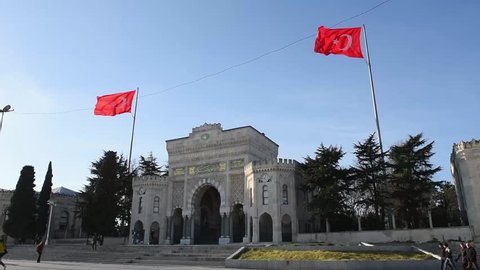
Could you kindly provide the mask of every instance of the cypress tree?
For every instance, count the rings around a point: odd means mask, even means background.
[[[11,200],[10,206],[8,208],[8,217],[4,224],[3,229],[6,234],[22,242],[26,239],[35,237],[35,195],[34,186],[35,174],[33,166],[24,166],[21,173]]]
[[[48,168],[42,188],[37,203],[38,215],[36,227],[36,232],[38,237],[42,237],[45,233],[48,221],[49,213],[49,208],[48,201],[50,197],[52,190],[52,176],[53,178],[52,169],[52,164],[53,163],[49,162]]]

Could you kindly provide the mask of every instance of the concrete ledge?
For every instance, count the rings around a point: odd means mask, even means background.
[[[439,265],[439,260],[401,261],[292,261],[254,260],[249,260],[227,259],[225,262],[225,266],[229,268],[257,269],[278,270],[289,270],[293,269],[297,270],[310,269],[348,270],[382,270],[386,269],[405,270],[431,270],[438,269]]]
[[[240,255],[248,251],[248,248],[242,247],[225,260],[225,266],[229,268],[256,269],[281,270],[289,270],[293,269],[297,270],[310,269],[349,270],[382,270],[386,269],[405,270],[437,270],[440,264],[439,260],[434,259],[426,260],[411,260],[367,261],[356,261],[352,260],[330,261],[308,260],[239,260]],[[325,246],[313,248],[316,250],[360,251],[398,251],[403,252],[407,251],[426,252],[415,247],[409,246],[374,246],[370,247],[360,246],[343,247]],[[301,246],[297,247],[293,246],[284,247],[283,247],[261,248],[264,249],[312,250],[311,246]]]

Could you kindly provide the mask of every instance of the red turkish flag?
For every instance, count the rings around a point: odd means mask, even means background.
[[[101,96],[97,96],[97,102],[95,106],[94,115],[113,116],[124,113],[131,112],[131,107],[134,95],[136,91],[132,89],[132,91],[125,92],[112,94]]]
[[[360,39],[361,27],[351,28],[347,28],[329,29],[322,26],[318,28],[318,32],[317,37],[315,41],[315,45],[314,52],[321,53],[326,55],[333,54],[342,54],[350,57],[363,58],[360,43]]]

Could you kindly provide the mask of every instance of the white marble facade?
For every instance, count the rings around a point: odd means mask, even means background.
[[[476,238],[480,238],[480,153],[480,140],[470,140],[472,141],[454,144],[451,156],[451,173],[455,180],[455,184],[458,202],[461,213],[462,221],[463,225],[470,225]]]
[[[167,141],[169,176],[165,177],[147,176],[133,179],[133,194],[130,243],[135,244],[224,244],[234,242],[282,242],[295,241],[298,234],[298,219],[305,213],[297,199],[297,187],[301,180],[297,172],[297,161],[277,158],[278,145],[253,127],[249,126],[223,130],[220,124],[205,124],[193,129],[189,136]]]

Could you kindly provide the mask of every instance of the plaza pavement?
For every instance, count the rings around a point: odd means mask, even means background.
[[[138,265],[116,264],[87,263],[68,262],[56,261],[45,261],[40,263],[36,263],[36,261],[18,260],[12,260],[4,259],[3,261],[7,266],[7,270],[31,270],[35,269],[56,270],[86,270],[84,269],[93,270],[148,270],[152,269],[159,270],[203,270],[214,269],[216,270],[229,269],[229,268],[213,266],[191,266],[169,265],[156,265],[144,266]]]

